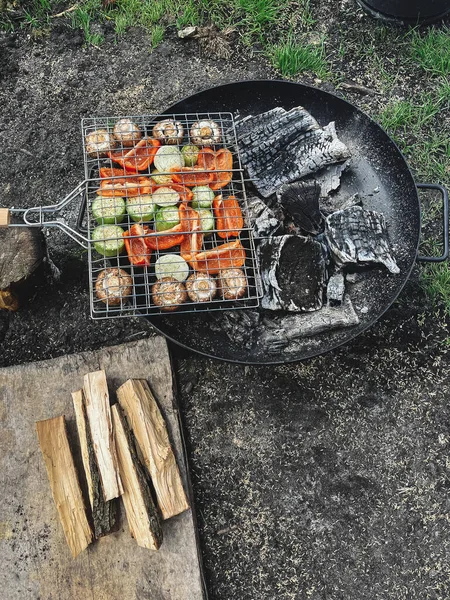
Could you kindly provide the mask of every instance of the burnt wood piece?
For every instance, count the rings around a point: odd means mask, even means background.
[[[94,450],[96,457],[103,492],[104,500],[108,501],[121,495],[123,490],[118,469],[116,449],[114,442],[113,431],[111,419],[110,404],[105,372],[101,370],[84,375],[84,391],[86,408]]]
[[[111,409],[114,426],[116,444],[119,467],[124,489],[122,497],[131,534],[139,546],[150,549],[158,550],[162,542],[163,534],[159,515],[152,499],[144,470],[137,456],[134,439],[128,426],[122,410],[119,404],[114,404]]]
[[[274,234],[279,228],[281,224],[274,213],[262,200],[255,196],[253,197],[248,197],[246,205],[246,219],[248,226],[252,228],[255,237],[268,237]]]
[[[91,508],[95,537],[98,538],[106,535],[110,533],[115,529],[117,522],[117,500],[115,499],[105,502],[103,498],[100,476],[93,446],[89,423],[87,419],[84,394],[83,389],[72,393],[74,408],[80,444],[82,458],[88,489],[89,500]]]
[[[351,163],[351,158],[343,162],[330,165],[305,178],[304,182],[312,183],[317,182],[320,186],[320,195],[321,201],[328,199],[329,195],[340,187],[342,174],[348,169]]]
[[[309,184],[301,182],[295,182],[281,187],[277,192],[277,197],[278,201],[286,215],[290,217],[295,225],[308,234],[316,235],[321,231],[323,221],[319,207],[320,185],[316,183]]]
[[[39,228],[17,227],[0,228],[0,309],[14,311],[19,308],[21,298],[25,295],[26,284],[32,275],[43,262],[45,254],[45,245],[43,236]]]
[[[348,263],[362,264],[373,263],[382,263],[391,273],[396,274],[400,272],[394,258],[392,257],[384,215],[374,211],[369,211],[357,206],[353,206],[333,213],[327,217],[326,222],[325,235],[336,261],[340,265]]]
[[[285,310],[291,312],[306,312],[318,310],[322,307],[322,298],[326,274],[325,253],[321,243],[312,239],[301,236],[285,235],[261,240],[258,250],[262,283],[264,294],[260,305],[267,310]]]
[[[64,416],[37,422],[36,429],[40,446],[44,459],[53,496],[68,545],[74,558],[91,543],[93,536],[87,517],[79,482],[68,440]]]
[[[327,288],[327,301],[329,306],[340,306],[343,301],[345,290],[345,280],[343,274],[339,272],[332,275],[328,281]]]
[[[123,384],[117,391],[117,396],[120,404],[126,415],[129,427],[133,432],[145,466],[151,478],[156,494],[157,499],[163,518],[167,519],[187,510],[189,506],[174,453],[169,438],[167,427],[156,401],[146,380],[130,380]]]
[[[326,331],[334,330],[340,328],[348,328],[359,324],[359,318],[355,311],[351,301],[347,294],[341,305],[337,307],[324,306],[321,310],[306,314],[300,314],[281,317],[268,323],[263,322],[263,326],[258,337],[258,343],[262,345],[270,353],[276,354],[281,350],[288,350],[291,345],[295,352],[295,341],[314,336]]]

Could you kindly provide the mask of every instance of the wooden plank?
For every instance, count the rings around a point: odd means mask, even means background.
[[[79,482],[67,436],[64,416],[60,416],[35,423],[39,442],[45,463],[54,501],[56,505],[67,542],[75,559],[92,541],[92,532],[88,522]]]
[[[141,600],[146,599],[203,600],[199,555],[197,551],[194,520],[191,509],[163,523],[163,542],[158,552],[139,547],[130,535],[124,514],[122,526],[115,532],[92,544],[73,561],[55,507],[50,495],[48,481],[35,431],[35,422],[65,413],[69,437],[75,462],[81,461],[71,392],[82,387],[85,373],[102,369],[106,371],[110,389],[115,390],[129,378],[148,379],[169,430],[174,450],[186,490],[187,475],[173,390],[173,378],[167,344],[161,335],[93,351],[63,356],[54,359],[0,369],[0,464],[2,484],[0,488],[0,597],[9,600]]]
[[[101,370],[84,375],[84,389],[86,408],[94,450],[99,471],[105,502],[121,495],[123,491],[118,468],[116,451],[113,434],[108,390],[105,371]]]
[[[98,538],[108,534],[115,528],[117,515],[117,501],[114,499],[107,502],[104,501],[99,472],[91,437],[90,429],[86,414],[84,393],[82,389],[72,393],[73,402],[83,465],[87,484],[95,537]]]
[[[10,223],[10,212],[8,208],[0,208],[0,227],[7,227]]]
[[[125,412],[129,425],[135,436],[145,464],[153,483],[163,518],[167,519],[188,509],[189,505],[184,490],[180,474],[170,442],[166,424],[156,401],[146,380],[130,380],[123,384],[117,391],[118,400]]]
[[[119,466],[120,473],[124,489],[122,497],[131,534],[139,546],[157,551],[162,541],[162,532],[160,518],[152,499],[144,471],[138,459],[133,440],[120,406],[116,403],[112,408],[112,413]]]

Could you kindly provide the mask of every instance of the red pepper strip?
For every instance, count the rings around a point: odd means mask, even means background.
[[[205,171],[203,167],[183,167],[180,169],[174,166],[171,170],[173,180],[177,183],[179,183],[189,187],[204,185],[208,185],[214,182],[214,171]]]
[[[149,179],[145,177],[132,177],[131,178],[103,179],[101,182],[100,187],[97,191],[98,194],[108,197],[119,196],[124,196],[129,197],[150,194],[151,192],[151,183]]]
[[[214,170],[216,167],[216,153],[210,148],[203,148],[199,153],[197,161],[197,165],[207,170]]]
[[[100,167],[99,172],[100,178],[105,179],[113,177],[122,177],[126,176],[126,172],[123,168],[117,169],[119,168],[112,168]]]
[[[226,186],[232,180],[232,176],[233,158],[232,154],[227,148],[222,148],[216,152],[215,157],[215,168],[217,172],[214,174],[215,178],[214,182],[210,185],[211,189],[216,190]]]
[[[201,250],[203,243],[203,234],[201,233],[202,225],[199,213],[190,206],[182,204],[179,208],[180,222],[182,229],[185,233],[184,239],[180,247],[180,254],[186,261],[190,261]]]
[[[221,195],[219,195],[213,199],[213,208],[217,223],[218,236],[225,240],[229,237],[238,237],[239,233],[242,229],[244,224],[241,210],[237,199],[233,196],[223,199]]]
[[[123,233],[125,246],[130,263],[135,266],[150,266],[150,259],[151,251],[146,245],[144,236],[145,232],[143,226],[139,224],[133,224],[129,231]],[[140,236],[138,237],[131,237],[133,236]]]
[[[178,193],[182,202],[189,202],[193,199],[193,195],[192,191],[188,188],[184,186],[177,183],[167,183],[169,184],[164,184],[153,186],[152,191],[153,191],[159,188],[164,187],[172,189]]]
[[[125,154],[121,151],[109,152],[108,155],[112,161],[117,163],[124,167],[127,172],[134,173],[147,170],[152,162],[157,151],[161,144],[158,140],[150,138],[143,138],[130,150]]]
[[[147,247],[153,250],[164,250],[182,244],[185,236],[179,232],[183,230],[183,225],[180,223],[163,233],[165,234],[161,236],[160,232],[145,229],[147,234],[144,240]]]
[[[246,252],[239,239],[223,244],[213,249],[201,253],[197,253],[193,259],[189,261],[192,267],[197,271],[205,272],[209,274],[216,274],[225,269],[243,267],[246,257]]]

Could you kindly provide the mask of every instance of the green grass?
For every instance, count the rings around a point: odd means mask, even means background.
[[[322,78],[326,78],[329,74],[329,70],[325,55],[325,50],[323,40],[320,45],[304,44],[296,42],[292,36],[288,36],[286,41],[272,46],[269,52],[273,66],[280,71],[283,76],[295,76],[296,74],[308,71],[313,73]]]
[[[446,26],[439,29],[435,28],[430,29],[426,34],[422,34],[415,29],[411,35],[411,57],[425,70],[435,75],[447,76],[450,75],[450,29]]]

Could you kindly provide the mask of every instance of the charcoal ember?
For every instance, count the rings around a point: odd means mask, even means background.
[[[276,218],[275,214],[262,200],[257,197],[248,197],[246,205],[247,209],[246,216],[247,225],[253,229],[253,233],[255,237],[268,237],[274,234],[279,228],[281,224],[279,220]]]
[[[333,213],[326,218],[325,234],[329,245],[338,265],[349,263],[363,264],[372,263],[382,263],[392,274],[398,274],[400,271],[392,255],[384,215],[378,212],[365,210],[358,205]]]
[[[269,352],[277,352],[288,347],[291,343],[301,339],[314,336],[327,331],[355,326],[359,324],[359,318],[348,295],[347,295],[341,305],[337,307],[325,306],[319,310],[311,313],[285,316],[272,321],[271,327],[267,327],[264,320],[262,323],[263,328],[258,337],[258,344],[264,347]]]
[[[282,186],[277,192],[277,199],[283,210],[292,219],[293,223],[303,231],[316,236],[322,230],[322,216],[319,207],[320,186],[316,183],[312,183],[296,182],[298,183],[289,184]]]
[[[256,115],[249,115],[235,121],[233,131],[238,139],[243,136],[259,127],[263,127],[277,117],[286,113],[286,110],[281,107],[276,107],[266,112]]]
[[[216,319],[211,319],[211,330],[218,332],[225,332],[230,340],[249,348],[252,344],[251,339],[253,333],[260,322],[260,315],[257,311],[247,310],[241,310],[239,311],[225,311],[216,316]]]
[[[335,273],[329,278],[327,286],[327,301],[329,306],[338,306],[342,304],[344,296],[345,290],[345,279],[343,273]]]
[[[348,196],[341,194],[329,196],[328,198],[322,198],[320,201],[320,207],[324,214],[327,215],[340,210],[344,210],[353,206],[360,204],[361,200],[358,193]]]
[[[263,289],[262,307],[269,310],[285,310],[291,312],[314,311],[321,308],[326,271],[325,253],[321,243],[308,237],[289,235],[284,235],[261,240],[258,250],[260,265],[261,278]]]

